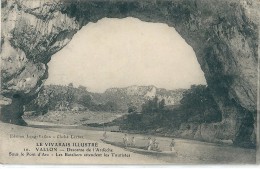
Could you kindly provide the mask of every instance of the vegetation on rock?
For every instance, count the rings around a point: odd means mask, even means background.
[[[130,130],[145,131],[149,130],[160,131],[160,130],[175,131],[179,130],[182,124],[188,123],[193,124],[197,124],[217,122],[221,121],[221,113],[209,90],[207,86],[203,85],[193,85],[190,89],[185,92],[184,93],[179,105],[171,106],[166,106],[163,100],[159,101],[158,97],[154,97],[154,98],[147,101],[142,105],[142,112],[130,112],[127,117],[122,119],[120,125],[123,130]],[[188,131],[191,128],[187,128]]]

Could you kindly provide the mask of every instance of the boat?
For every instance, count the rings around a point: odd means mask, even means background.
[[[122,148],[123,148],[131,152],[136,153],[147,155],[164,156],[174,156],[178,154],[174,151],[169,151],[153,150],[147,150],[147,146],[132,146],[130,145],[126,147],[122,142],[115,142],[104,139],[101,139],[101,141],[107,144],[108,144]]]
[[[121,142],[114,142],[104,139],[100,139],[101,141],[107,144],[108,144],[122,148],[125,148],[125,145]]]
[[[170,151],[153,150],[142,149],[131,147],[126,147],[126,149],[132,152],[146,155],[150,155],[163,156],[168,156],[177,155],[176,152]]]
[[[122,148],[131,148],[144,149],[147,147],[144,146],[136,146],[128,145],[127,147],[121,142],[114,142],[104,139],[100,139],[101,141],[107,144],[108,144]]]

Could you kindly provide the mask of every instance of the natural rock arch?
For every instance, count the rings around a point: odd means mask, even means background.
[[[23,111],[23,106],[36,96],[48,75],[48,69],[47,65],[52,55],[63,48],[80,28],[90,22],[95,22],[100,19],[106,17],[122,18],[130,16],[149,22],[159,22],[174,26],[179,33],[194,50],[203,71],[209,87],[222,113],[222,122],[218,123],[201,125],[199,133],[196,137],[203,140],[210,141],[218,139],[232,139],[236,144],[247,145],[253,141],[255,145],[257,88],[258,34],[258,9],[260,5],[257,1],[246,0],[242,1],[230,0],[206,1],[202,0],[142,1],[100,1],[68,0],[64,1],[58,0],[39,0],[35,1],[27,0],[22,1],[16,0],[4,0],[2,4],[2,20],[1,53],[2,69],[1,78],[1,121],[17,124],[26,124],[22,119]]]

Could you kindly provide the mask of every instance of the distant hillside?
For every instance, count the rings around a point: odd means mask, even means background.
[[[97,111],[127,111],[130,106],[133,106],[137,108],[137,111],[141,111],[141,106],[148,100],[153,99],[156,95],[160,101],[164,98],[166,106],[178,105],[183,96],[184,89],[173,90],[169,90],[158,88],[154,86],[133,86],[122,88],[112,88],[108,89],[103,93],[93,93],[88,91],[86,87],[82,86],[76,87],[75,88],[72,83],[67,86],[57,85],[45,85],[41,91],[36,99],[26,106],[26,111],[33,111],[40,112],[40,114],[45,113],[49,111],[69,111],[73,110],[80,111],[88,110]]]
[[[167,106],[180,104],[179,103],[182,98],[183,92],[187,89],[168,90],[162,88],[158,88],[154,86],[138,86],[134,85],[136,86],[131,86],[123,88],[110,88],[105,91],[105,92],[100,94],[94,93],[91,94],[94,102],[101,103],[106,103],[109,99],[109,101],[117,103],[118,107],[123,110],[126,110],[130,104],[135,106],[140,110],[142,104],[147,100],[152,99],[156,96],[160,99],[159,100],[165,99],[165,103]]]

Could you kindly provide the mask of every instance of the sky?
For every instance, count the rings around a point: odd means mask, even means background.
[[[68,45],[54,55],[48,64],[49,68],[49,77],[45,84],[57,84],[66,85],[72,82],[76,86],[81,85],[86,86],[89,91],[96,92],[103,92],[107,89],[113,87],[125,87],[133,85],[153,85],[160,88],[171,89],[188,88],[193,84],[206,84],[205,78],[193,50],[177,32],[174,28],[162,23],[156,23],[144,22],[135,18],[129,17],[124,19],[110,18],[104,18],[95,23],[89,23],[76,33]]]

